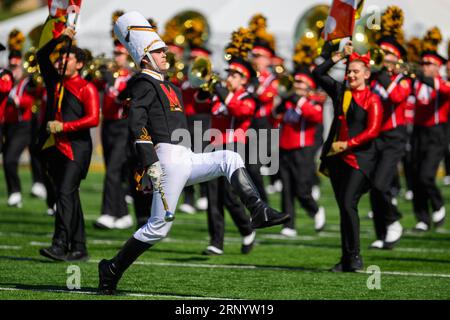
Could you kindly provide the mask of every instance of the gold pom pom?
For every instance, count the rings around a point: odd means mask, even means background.
[[[314,61],[317,57],[319,53],[319,46],[318,39],[314,37],[303,36],[297,43],[295,47],[295,53],[294,51],[293,61],[296,66],[303,65],[308,65],[306,66],[312,65]]]
[[[391,36],[397,39],[397,40],[401,45],[404,41],[404,35],[403,31],[404,15],[402,9],[396,6],[389,6],[386,10],[382,16],[381,23],[381,32],[382,36]]]
[[[8,40],[8,47],[9,51],[22,51],[24,43],[25,43],[25,37],[23,33],[19,30],[18,29],[14,29],[9,33]]]
[[[261,14],[256,14],[250,19],[249,26],[250,31],[254,34],[254,39],[258,38],[263,40],[267,42],[270,46],[273,51],[275,51],[275,40],[274,35],[268,32],[267,29],[267,18]]]
[[[433,27],[433,28],[429,30],[423,40],[423,51],[437,51],[439,45],[442,41],[442,35],[439,28],[437,27]]]
[[[411,38],[406,44],[407,58],[409,63],[419,63],[421,58],[420,56],[422,51],[422,41],[418,38]]]
[[[225,51],[226,55],[230,58],[236,58],[240,57],[244,59],[248,59],[248,53],[252,50],[253,46],[254,38],[254,34],[247,28],[242,28],[242,27],[232,33],[231,40],[227,47]]]
[[[111,32],[111,36],[113,39],[113,41],[116,41],[117,39],[116,34],[115,36],[114,31],[113,29],[114,25],[120,16],[122,16],[125,12],[122,10],[117,10],[113,12],[111,18],[112,27]]]

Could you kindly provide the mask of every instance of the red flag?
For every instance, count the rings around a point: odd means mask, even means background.
[[[358,0],[333,0],[329,15],[324,29],[324,37],[325,41],[331,41],[329,40],[339,39],[347,37],[352,36],[354,28],[355,22],[355,16],[358,6]]]
[[[51,17],[56,18],[64,16],[71,12],[78,12],[81,5],[82,0],[48,0],[48,3],[49,13]]]

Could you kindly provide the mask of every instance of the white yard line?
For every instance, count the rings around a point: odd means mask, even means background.
[[[174,299],[172,298],[181,299],[189,299],[210,300],[233,300],[229,298],[206,297],[200,296],[183,296],[175,295],[153,294],[126,293],[120,293],[114,296],[120,298],[121,296],[140,297],[159,298],[163,298]],[[0,287],[0,291],[26,291],[39,292],[58,293],[81,294],[93,295],[97,295],[97,292],[89,291],[69,290],[47,289],[26,289],[18,288]]]
[[[9,250],[20,250],[23,248],[20,246],[16,246],[4,245],[0,245],[0,249]]]
[[[293,271],[304,270],[303,268],[294,266],[290,267],[276,266],[271,266],[241,265],[212,264],[182,263],[156,262],[142,261],[137,261],[133,264],[140,265],[156,266],[167,267],[175,267],[196,268],[219,269],[231,269],[254,270],[276,270]],[[381,271],[381,274],[389,275],[408,276],[427,277],[450,278],[450,274],[419,273],[411,272],[387,271]],[[90,260],[89,263],[98,263],[100,260]],[[372,274],[372,272],[361,271],[360,273],[365,273]]]

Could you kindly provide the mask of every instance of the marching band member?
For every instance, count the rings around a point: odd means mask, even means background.
[[[123,182],[124,172],[128,172],[126,152],[124,152],[128,143],[128,121],[123,117],[124,111],[124,103],[119,98],[120,93],[126,88],[127,82],[131,76],[131,72],[128,66],[128,54],[126,48],[116,39],[114,42],[114,62],[115,66],[114,70],[107,70],[104,74],[104,92],[102,110],[102,117],[101,138],[106,171],[105,175],[101,215],[93,225],[99,228],[114,229],[124,229],[129,228],[133,225],[133,221],[128,212],[128,207],[125,200],[126,192]],[[113,16],[113,23],[120,16],[117,11]]]
[[[418,76],[414,84],[414,89],[416,100],[413,137],[412,138],[414,173],[414,181],[413,185],[414,191],[413,206],[417,221],[415,230],[421,232],[429,230],[432,225],[439,228],[444,222],[446,213],[442,195],[434,180],[440,163],[443,159],[447,143],[446,124],[448,120],[449,105],[448,101],[450,94],[450,86],[439,74],[440,68],[446,63],[445,59],[437,53],[437,46],[442,38],[438,28],[433,28],[427,34],[424,40],[424,49],[421,62],[423,70]],[[431,217],[429,209],[430,204],[432,211]]]
[[[34,100],[30,87],[30,78],[25,72],[22,66],[22,54],[21,50],[25,39],[23,33],[16,29],[9,34],[9,63],[8,68],[12,74],[14,82],[14,86],[9,93],[8,100],[4,112],[4,121],[5,125],[4,130],[5,141],[4,150],[4,171],[7,184],[8,198],[8,206],[22,207],[22,196],[20,179],[18,173],[18,167],[19,159],[26,147],[30,145],[31,139],[31,128],[32,108]]]
[[[198,88],[193,88],[190,83],[188,77],[182,82],[181,87],[185,112],[187,119],[189,131],[191,135],[191,139],[202,139],[204,132],[210,128],[211,116],[210,110],[211,110],[210,104],[200,101],[196,98],[199,90]],[[191,214],[195,213],[196,211],[197,204],[201,204],[200,208],[206,211],[207,207],[204,203],[206,201],[207,185],[208,184],[204,183],[200,185],[200,201],[195,202],[195,191],[194,186],[187,186],[184,190],[184,202],[179,206],[179,210],[186,213]],[[210,59],[211,51],[203,46],[190,46],[189,63],[193,63],[197,57],[201,57],[205,59]],[[194,124],[201,125],[202,131],[195,134],[194,129]],[[207,146],[207,141],[202,141],[202,151]],[[197,135],[201,133],[201,137]]]
[[[405,108],[407,100],[411,92],[411,85],[409,80],[402,74],[400,69],[396,67],[401,59],[405,59],[406,52],[402,45],[395,39],[401,39],[402,32],[401,28],[403,21],[403,13],[400,8],[393,6],[387,8],[383,16],[382,32],[383,36],[377,43],[384,54],[382,70],[372,75],[372,91],[381,98],[383,109],[383,117],[381,131],[375,142],[377,153],[377,162],[374,170],[375,174],[372,183],[372,187],[370,191],[370,199],[377,240],[370,246],[377,249],[392,248],[400,239],[403,229],[399,221],[402,216],[396,207],[392,202],[391,187],[395,176],[398,171],[397,166],[404,154],[406,149],[407,134],[405,124]],[[397,25],[397,28],[387,28],[389,24]]]
[[[55,188],[56,200],[55,228],[51,247],[40,249],[40,254],[53,260],[76,261],[82,261],[88,259],[83,213],[79,195],[80,183],[87,175],[92,153],[92,142],[90,132],[90,128],[97,126],[99,121],[99,95],[95,86],[82,78],[79,73],[84,64],[85,54],[83,50],[75,46],[65,47],[60,50],[60,56],[55,65],[50,61],[50,56],[58,44],[69,38],[73,39],[75,32],[72,28],[66,28],[58,37],[51,40],[38,51],[37,57],[40,68],[47,90],[47,106],[45,110],[45,119],[41,128],[37,144],[46,165],[45,168],[50,177]],[[57,72],[67,60],[67,68],[63,76]],[[58,81],[62,78],[62,84]]]
[[[222,176],[226,177],[251,213],[251,227],[262,228],[285,222],[289,217],[270,208],[261,198],[250,180],[241,157],[236,153],[227,150],[197,154],[192,152],[189,146],[184,145],[172,135],[175,130],[186,135],[187,125],[180,89],[165,79],[164,74],[167,70],[166,55],[167,47],[156,32],[148,32],[152,27],[139,12],[129,12],[118,18],[114,29],[122,44],[126,46],[133,59],[142,69],[131,89],[131,102],[129,118],[129,128],[134,140],[135,147],[141,166],[145,171],[145,179],[150,179],[154,189],[151,216],[147,224],[139,229],[126,243],[112,260],[102,260],[99,264],[99,291],[104,294],[114,294],[118,282],[125,271],[141,254],[167,236],[173,222],[165,219],[166,213],[162,199],[166,199],[169,211],[174,212],[180,195],[185,185],[208,181]]]
[[[4,116],[4,112],[8,101],[9,93],[14,85],[14,80],[10,70],[2,68],[0,68],[0,154],[3,150],[3,138]],[[0,52],[5,51],[6,47],[0,43]]]
[[[291,237],[296,236],[294,199],[297,198],[310,217],[314,217],[316,232],[322,231],[325,225],[325,212],[323,207],[319,207],[312,196],[313,174],[316,170],[314,158],[316,153],[315,140],[317,127],[322,123],[322,105],[310,98],[317,86],[307,66],[298,67],[293,74],[295,93],[274,109],[273,113],[276,118],[281,118],[280,141],[280,174],[283,185],[282,196],[282,211],[289,214],[291,218],[283,227],[281,234]]]
[[[334,112],[334,117],[329,136],[323,147],[321,159],[321,171],[330,177],[331,182],[339,208],[341,224],[341,239],[342,255],[340,261],[330,270],[334,272],[353,272],[363,268],[363,262],[360,251],[358,203],[362,195],[368,191],[369,180],[372,175],[376,160],[376,153],[374,141],[378,134],[381,127],[382,113],[382,107],[378,96],[371,92],[366,83],[370,78],[369,55],[360,55],[354,52],[351,42],[345,45],[343,52],[336,52],[323,63],[315,68],[313,73],[318,83],[333,100]],[[334,64],[348,56],[348,68],[346,76],[349,88],[330,77],[327,73]],[[330,56],[329,50],[324,46],[323,55]]]
[[[247,90],[250,81],[256,77],[256,72],[246,58],[247,52],[241,48],[237,48],[240,54],[232,54],[227,70],[228,74],[225,87],[218,83],[214,86],[214,95],[212,99],[212,112],[211,128],[220,130],[221,137],[212,137],[211,144],[221,150],[248,151],[248,139],[245,135],[250,126],[251,120],[256,108],[256,102]],[[207,186],[208,194],[208,227],[210,238],[210,244],[203,253],[207,255],[218,255],[223,254],[225,224],[224,213],[225,206],[228,210],[243,239],[241,249],[242,254],[248,254],[253,246],[256,234],[252,229],[250,220],[246,213],[245,208],[234,191],[232,185],[222,177],[209,182]],[[234,50],[240,44],[233,42],[235,34],[240,34],[244,36],[250,36],[246,29],[240,29],[237,33],[233,33],[232,41],[226,51]],[[244,157],[248,161],[248,154]]]

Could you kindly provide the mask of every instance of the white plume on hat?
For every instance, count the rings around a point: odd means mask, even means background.
[[[120,16],[117,20],[114,26],[114,32],[119,40],[126,48],[130,54],[137,66],[139,66],[144,56],[147,55],[150,59],[152,63],[153,61],[149,53],[152,51],[168,47],[165,43],[142,14],[136,11],[131,11]]]

